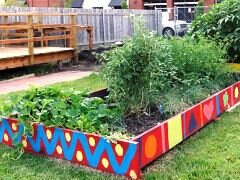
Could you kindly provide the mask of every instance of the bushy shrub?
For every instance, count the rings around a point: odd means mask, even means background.
[[[240,53],[240,1],[238,0],[226,0],[221,3],[216,5],[207,13],[202,16],[199,16],[193,23],[190,29],[190,35],[191,35],[195,38],[197,38],[199,34],[204,36],[209,37],[217,41],[218,42],[226,44],[228,52],[229,58],[234,59],[238,59],[239,61]]]
[[[144,112],[154,105],[162,104],[164,100],[163,94],[170,92],[174,89],[182,89],[182,92],[190,87],[197,85],[203,85],[213,81],[220,77],[222,78],[226,75],[220,65],[225,62],[224,58],[226,51],[218,47],[216,43],[200,38],[197,42],[189,38],[183,39],[163,39],[148,31],[143,29],[143,26],[138,24],[135,29],[133,37],[125,41],[123,47],[117,48],[103,54],[103,57],[107,62],[103,70],[103,77],[106,81],[110,90],[110,96],[114,101],[119,103],[127,112]]]
[[[174,66],[176,66],[178,70],[177,76],[180,79],[184,86],[188,87],[201,84],[205,84],[209,82],[217,79],[223,77],[225,73],[221,64],[225,63],[226,52],[223,47],[220,46],[216,43],[212,41],[204,39],[203,37],[199,37],[197,42],[188,36],[184,38],[175,38],[168,40],[171,47],[171,55],[174,60]]]
[[[154,100],[154,96],[160,93],[161,89],[168,87],[170,87],[176,77],[176,72],[175,68],[172,64],[172,58],[170,54],[170,49],[167,40],[159,39],[152,33],[142,29],[142,25],[140,22],[135,28],[135,32],[132,38],[125,41],[124,47],[119,48],[115,48],[115,49],[104,54],[103,57],[107,62],[107,64],[103,70],[103,77],[107,82],[111,93],[111,97],[117,102],[121,103],[124,109],[138,111],[144,109]]]

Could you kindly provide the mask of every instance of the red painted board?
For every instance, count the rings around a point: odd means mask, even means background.
[[[232,107],[233,103],[233,91],[232,93],[233,87],[231,86],[223,90],[217,95],[215,96],[218,96],[219,100],[220,110],[220,114],[221,114],[231,107]]]
[[[203,125],[205,125],[212,121],[213,120],[217,118],[217,107],[216,96],[211,96],[211,97],[201,103],[200,107],[201,107],[203,119]]]
[[[167,123],[164,123],[160,124],[142,134],[141,135],[141,136],[134,138],[134,141],[140,142],[139,143],[140,149],[139,147],[140,153],[140,167],[144,167],[145,166],[160,156],[168,150],[167,130]]]
[[[140,177],[140,161],[139,163],[140,154],[138,142],[129,141],[121,140],[116,142],[112,142],[103,137],[97,135],[79,132],[60,128],[48,127],[38,124],[33,124],[33,136],[29,136],[26,138],[18,135],[16,142],[22,143],[24,147],[27,152],[45,155],[52,157],[61,158],[78,164],[87,166],[118,175],[123,175],[131,178],[136,179]],[[14,132],[17,132],[21,130],[22,126],[18,126],[18,121],[4,118],[0,123],[0,143],[12,146],[12,141],[14,137]]]
[[[233,95],[232,97],[233,99],[233,105],[234,105],[239,102],[240,102],[240,82],[238,82],[234,84],[233,87],[233,91],[232,89],[233,93],[232,91]]]
[[[203,127],[203,117],[201,104],[199,104],[189,109],[182,114],[182,120],[184,133],[183,134],[185,139],[192,135],[192,134],[198,130],[202,127]]]

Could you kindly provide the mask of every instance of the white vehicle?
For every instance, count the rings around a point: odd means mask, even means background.
[[[167,36],[173,36],[177,35],[182,36],[188,31],[189,23],[185,22],[187,21],[177,20],[169,20],[169,14],[167,13],[162,13],[162,35]]]

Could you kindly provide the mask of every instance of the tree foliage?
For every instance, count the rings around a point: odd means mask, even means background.
[[[190,30],[190,35],[192,35],[192,37],[196,38],[200,35],[211,38],[220,43],[222,43],[226,44],[229,58],[234,59],[238,59],[239,61],[240,55],[240,1],[238,0],[226,0],[221,3],[216,5],[207,13],[202,16],[199,16],[193,23]]]

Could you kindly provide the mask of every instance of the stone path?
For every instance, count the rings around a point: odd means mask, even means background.
[[[54,73],[50,74],[39,77],[32,77],[20,79],[18,79],[10,81],[0,81],[0,94],[6,94],[12,92],[24,90],[28,89],[30,84],[36,85],[39,86],[45,86],[53,84],[60,82],[71,81],[75,80],[88,76],[94,72],[91,71],[64,71],[66,72],[62,72]]]

